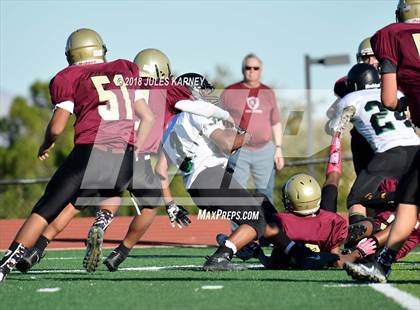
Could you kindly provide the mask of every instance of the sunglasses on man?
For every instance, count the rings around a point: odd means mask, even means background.
[[[252,69],[256,71],[257,71],[261,68],[259,67],[247,66],[246,65],[245,70],[248,71]]]

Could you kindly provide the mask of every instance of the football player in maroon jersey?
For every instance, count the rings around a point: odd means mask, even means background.
[[[156,179],[150,161],[150,156],[157,153],[164,129],[171,118],[179,111],[187,111],[207,117],[215,117],[233,123],[229,113],[208,102],[203,101],[197,102],[193,105],[186,104],[184,99],[191,99],[191,91],[182,85],[172,83],[170,61],[164,53],[157,49],[148,48],[136,54],[134,61],[140,69],[140,75],[137,79],[131,78],[128,83],[137,83],[141,89],[137,90],[138,97],[144,97],[153,113],[155,118],[154,128],[139,151],[139,156],[144,157],[144,161],[136,162],[134,166],[134,174],[133,187],[130,191],[138,208],[142,210],[140,215],[134,217],[126,235],[119,245],[111,253],[104,262],[110,271],[116,271],[119,265],[124,261],[132,247],[138,242],[152,223],[156,215],[157,207],[160,206],[161,188],[160,181]],[[43,253],[49,242],[57,236],[79,212],[80,206],[74,207],[70,204],[63,211],[47,228],[38,240],[33,248],[27,252],[23,258],[15,267],[22,272],[27,272],[32,266],[40,261]],[[189,225],[189,221],[186,210],[174,202],[169,189],[165,183],[166,193],[164,198],[168,215],[173,227],[175,223],[180,227]],[[119,201],[107,201],[107,205],[101,207],[97,214],[96,219],[92,227],[100,226],[105,230],[111,222],[119,206]],[[97,265],[91,264],[91,271],[95,271]],[[140,176],[140,182],[136,181],[136,176]],[[98,248],[102,247],[98,243]]]
[[[390,110],[405,111],[409,107],[413,124],[418,127],[420,126],[420,6],[420,0],[400,0],[397,7],[396,14],[398,23],[391,24],[377,31],[371,40],[373,50],[381,65],[382,81],[381,101]],[[399,250],[413,230],[417,221],[418,206],[420,205],[419,179],[420,173],[420,152],[418,152],[409,173],[401,179],[397,188],[397,195],[396,199],[399,204],[397,209],[396,218],[392,226],[388,239],[384,248],[376,259],[365,264],[346,264],[344,269],[355,279],[364,281],[381,282],[386,282],[391,271],[391,265],[396,259]],[[398,88],[405,94],[405,99],[398,100],[397,95]]]
[[[154,123],[153,113],[143,99],[135,97],[136,85],[127,85],[124,81],[128,78],[140,76],[138,68],[134,63],[122,59],[110,62],[105,61],[106,48],[101,38],[95,31],[88,29],[79,29],[72,33],[67,41],[66,54],[69,66],[61,71],[51,80],[50,87],[51,100],[56,108],[46,130],[44,140],[38,152],[38,158],[45,161],[72,113],[76,115],[75,128],[74,148],[66,160],[55,173],[48,184],[44,194],[35,206],[30,216],[22,226],[0,264],[0,281],[4,281],[6,277],[19,261],[27,248],[31,248],[44,230],[70,202],[75,203],[78,198],[89,198],[97,193],[102,197],[118,197],[128,186],[133,174],[133,162],[137,152],[134,148],[141,149]],[[90,239],[99,240],[104,231],[100,227],[90,231]],[[94,263],[98,255],[96,245],[92,242],[91,254],[92,261],[86,264]],[[135,115],[141,120],[139,134],[135,137],[134,127]]]

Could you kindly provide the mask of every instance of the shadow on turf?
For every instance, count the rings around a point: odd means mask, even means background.
[[[335,280],[327,279],[329,280],[306,279],[266,278],[262,279],[250,278],[233,278],[219,277],[217,273],[205,273],[208,274],[214,274],[214,277],[197,278],[193,277],[179,277],[175,278],[169,277],[152,277],[154,278],[143,277],[109,278],[99,274],[93,277],[89,275],[85,277],[73,277],[68,273],[64,274],[70,277],[59,278],[53,277],[38,277],[33,279],[29,278],[13,277],[7,279],[7,281],[18,281],[31,282],[43,280],[48,280],[60,282],[81,281],[93,281],[126,282],[131,282],[135,281],[146,282],[203,282],[226,281],[230,282],[234,281],[241,282],[245,281],[256,282],[282,282],[305,283],[337,284],[341,284],[345,285],[350,284],[366,284],[361,282],[357,282],[350,279],[346,280]],[[420,280],[394,280],[388,283],[391,284],[409,284],[416,285],[420,284]],[[57,275],[61,273],[53,273]]]
[[[128,257],[137,259],[150,258],[154,258],[152,259],[159,258],[203,258],[203,255],[129,255]]]
[[[149,241],[145,241],[141,240],[136,243],[136,245],[158,246],[179,246],[186,247],[193,246],[196,244],[190,244],[183,242],[182,243],[178,242],[171,242]],[[85,244],[86,240],[86,238],[55,238],[54,241],[61,242],[66,242],[73,243],[77,242]],[[117,245],[121,243],[121,240],[113,239],[104,239],[104,244],[112,244]]]

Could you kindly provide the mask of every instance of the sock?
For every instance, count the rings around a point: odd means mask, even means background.
[[[290,251],[296,244],[294,241],[290,241],[290,242],[287,246],[284,251],[285,254],[288,255]]]
[[[114,250],[117,251],[123,254],[125,257],[128,256],[129,253],[131,249],[127,248],[123,243],[120,243],[116,249]]]
[[[112,212],[109,211],[104,209],[105,210],[99,210],[96,214],[96,218],[94,223],[93,226],[96,226],[101,228],[105,231],[112,221],[113,220],[113,216]]]
[[[391,268],[392,263],[394,263],[396,259],[397,253],[397,251],[391,249],[386,247],[384,247],[380,253],[376,261],[388,270]]]
[[[229,260],[232,259],[232,258],[234,254],[232,249],[227,247],[223,245],[221,246],[219,246],[215,253],[211,256],[228,256]]]
[[[237,248],[230,240],[226,240],[225,242],[225,246],[229,248],[233,251],[233,254],[236,254],[237,250]]]
[[[35,248],[39,251],[41,255],[42,254],[47,246],[48,246],[49,242],[50,242],[45,236],[41,235],[39,239],[37,241],[34,247]]]

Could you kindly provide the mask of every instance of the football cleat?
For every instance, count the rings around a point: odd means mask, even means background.
[[[245,265],[235,264],[231,262],[229,257],[227,253],[224,253],[227,255],[222,255],[216,254],[209,256],[206,257],[206,261],[203,266],[203,270],[206,271],[240,271],[248,269]]]
[[[8,272],[6,272],[1,266],[0,269],[0,283],[2,283],[6,279]]]
[[[115,250],[113,250],[104,261],[103,263],[104,263],[110,272],[114,272],[118,270],[119,265],[128,257],[119,251]]]
[[[43,257],[41,252],[37,248],[33,248],[30,250],[28,250],[21,260],[17,263],[16,268],[18,270],[23,273],[25,273],[31,269],[35,264],[38,264]]]
[[[87,272],[95,272],[95,271],[99,265],[100,260],[102,255],[102,247],[104,232],[100,227],[92,226],[89,231],[87,240],[86,245],[86,253],[83,262],[83,266]]]
[[[343,267],[346,271],[348,275],[350,275],[354,279],[363,282],[386,283],[392,268],[388,268],[382,265],[375,260],[370,261],[363,263],[351,263],[347,262]]]
[[[7,276],[21,259],[24,255],[26,251],[26,249],[22,244],[18,244],[16,248],[12,251],[8,250],[5,255],[0,262],[0,283],[4,281]]]
[[[251,242],[236,252],[238,253],[234,254],[239,258],[244,261],[246,261],[252,258],[256,258],[255,254],[254,256],[255,249],[259,247],[259,245],[255,242]],[[221,233],[216,236],[216,240],[219,246],[221,246],[225,245],[225,241],[228,240],[228,236],[224,234]]]

